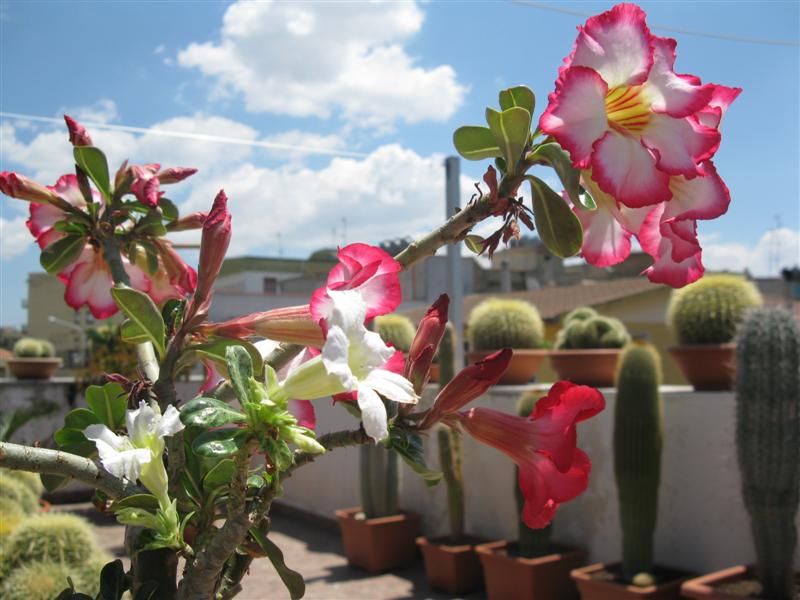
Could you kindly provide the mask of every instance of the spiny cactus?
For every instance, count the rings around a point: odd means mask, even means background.
[[[618,490],[623,552],[623,577],[630,582],[640,573],[653,573],[653,539],[656,525],[660,479],[663,429],[660,389],[661,368],[659,355],[652,346],[630,346],[621,354],[617,376],[617,397],[614,418],[613,442],[615,475]]]
[[[95,550],[95,540],[89,524],[83,519],[75,515],[50,513],[31,517],[21,522],[10,536],[4,545],[4,559],[0,565],[0,579],[23,565],[38,561],[52,561],[72,565],[85,564]]]
[[[56,561],[37,561],[21,565],[13,571],[0,587],[0,596],[5,600],[51,600],[68,587],[67,577],[71,578],[75,587],[75,591],[88,595],[93,598],[99,591],[100,570],[105,562],[93,561],[83,565],[72,565]],[[99,557],[104,561],[106,557]]]
[[[381,445],[364,444],[360,448],[360,483],[362,508],[367,518],[373,518],[398,514],[398,492],[399,476],[397,456],[396,452],[388,450]]]
[[[4,473],[0,477],[0,498],[6,498],[16,503],[25,514],[31,514],[37,511],[39,507],[38,496],[24,483],[18,479],[10,477]]]
[[[409,351],[416,332],[415,327],[409,318],[396,314],[390,314],[376,317],[375,322],[375,329],[384,341],[405,353]]]
[[[26,516],[17,503],[10,499],[5,497],[0,497],[0,562],[5,562],[4,545],[5,541],[17,526]]]
[[[13,351],[14,356],[21,358],[42,358],[54,356],[54,348],[50,341],[26,337],[20,339],[14,344]]]
[[[515,473],[514,491],[519,514],[518,525],[519,553],[523,558],[535,558],[549,554],[551,546],[552,523],[541,529],[530,529],[523,521],[521,517],[525,500],[517,483],[519,476],[519,470],[517,466]],[[527,417],[531,414],[536,403],[542,393],[535,391],[530,391],[522,394],[517,403],[517,412],[519,416]]]
[[[474,308],[469,319],[468,331],[471,350],[479,351],[506,348],[529,349],[541,347],[544,335],[544,325],[537,309],[529,303],[518,300],[509,300],[497,298],[491,298],[484,301]]]
[[[0,480],[6,477],[18,480],[31,490],[35,494],[37,498],[43,493],[44,487],[38,474],[22,470],[0,469]]]
[[[737,429],[736,434],[738,459],[741,472],[743,497],[748,511],[757,557],[758,575],[764,589],[764,596],[776,600],[788,600],[793,597],[793,560],[797,539],[795,516],[800,498],[800,327],[787,311],[776,308],[760,308],[752,311],[742,323],[737,337],[736,400]]]
[[[455,373],[455,362],[454,330],[451,323],[447,323],[436,356],[436,360],[439,366],[439,386],[442,388],[451,381]]]
[[[450,524],[450,541],[457,542],[463,538],[464,532],[465,508],[464,487],[462,467],[462,448],[460,434],[445,427],[440,427],[437,433],[440,464],[447,487],[448,509]]]
[[[625,326],[619,319],[601,316],[589,307],[581,309],[577,309],[565,317],[562,328],[557,334],[555,348],[560,350],[577,349],[621,348],[630,342],[630,336]]]
[[[718,275],[707,275],[698,281],[684,288],[673,291],[668,310],[668,321],[675,332],[681,344],[719,344],[731,342],[735,336],[736,330],[748,310],[763,303],[761,296],[754,284],[738,276],[722,274]]]

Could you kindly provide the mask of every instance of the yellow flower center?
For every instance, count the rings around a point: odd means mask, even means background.
[[[605,104],[608,121],[611,126],[633,134],[641,132],[649,122],[651,113],[649,102],[646,101],[642,92],[643,85],[636,86],[619,86],[608,91],[605,98]]]

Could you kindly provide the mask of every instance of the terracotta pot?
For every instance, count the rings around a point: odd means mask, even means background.
[[[440,372],[440,368],[439,364],[432,363],[430,367],[429,378],[429,382],[435,383],[439,383]]]
[[[576,384],[597,387],[614,387],[618,358],[622,349],[615,348],[613,349],[576,349],[551,351],[550,356],[551,365],[558,375],[560,380],[568,380]]]
[[[681,584],[689,578],[690,574],[676,571],[677,578],[658,584],[650,586],[636,586],[628,585],[602,577],[597,577],[605,571],[619,570],[619,564],[597,564],[573,570],[571,576],[577,584],[582,600],[679,600],[681,596]]]
[[[339,522],[345,554],[349,564],[372,573],[378,573],[408,566],[416,560],[418,555],[415,540],[419,529],[420,515],[409,513],[369,519],[355,517],[363,510],[359,507],[335,511],[336,516]]]
[[[685,597],[700,600],[744,600],[749,597],[716,589],[721,585],[754,578],[755,574],[752,567],[742,566],[735,566],[685,581],[681,587],[681,592]],[[796,580],[800,580],[800,574],[795,574]]]
[[[505,541],[498,541],[476,546],[476,550],[482,564],[486,590],[489,600],[514,600],[523,598],[531,600],[570,600],[577,597],[577,591],[570,577],[570,572],[585,562],[586,552],[581,549],[555,546],[557,553],[537,558],[521,558],[509,552],[517,546]]]
[[[684,375],[697,391],[731,390],[733,386],[735,372],[735,344],[685,345],[672,347],[668,349]]]
[[[448,593],[455,596],[466,594],[481,588],[483,581],[479,558],[475,551],[476,545],[468,540],[461,544],[448,544],[446,537],[435,541],[423,536],[416,538],[416,543],[422,552],[427,580],[431,587]]]
[[[62,363],[61,358],[15,358],[6,359],[6,363],[11,374],[18,379],[48,379],[53,376]]]
[[[541,363],[550,351],[537,349],[513,349],[513,354],[508,367],[498,382],[502,385],[521,385],[529,383],[538,370]],[[474,363],[485,358],[497,350],[490,350],[488,351],[471,351],[467,353],[467,359],[470,364]]]

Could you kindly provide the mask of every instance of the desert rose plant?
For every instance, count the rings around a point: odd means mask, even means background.
[[[220,190],[208,213],[181,214],[162,189],[195,173],[191,168],[123,164],[112,177],[105,156],[80,124],[65,116],[77,171],[47,186],[13,172],[0,173],[0,192],[30,202],[29,228],[41,250],[41,265],[65,284],[65,301],[75,309],[85,306],[99,319],[122,312],[121,338],[135,346],[139,364],[137,378],[107,374],[108,383],[87,389],[87,408],[73,409],[56,435],[57,450],[0,443],[0,466],[42,473],[51,487],[73,478],[97,488],[96,504],[127,526],[126,549],[132,559],[127,574],[115,562],[103,570],[102,590],[130,591],[133,598],[228,599],[237,595],[253,558],[268,557],[294,598],[304,595],[303,577],[289,568],[269,535],[269,508],[291,474],[323,453],[347,446],[374,444],[396,453],[432,486],[442,477],[424,464],[423,437],[431,428],[443,426],[501,450],[517,463],[524,506],[521,517],[530,528],[546,527],[559,505],[582,493],[588,484],[590,458],[576,446],[576,424],[604,409],[604,398],[595,389],[559,382],[523,417],[467,405],[498,382],[513,353],[505,347],[456,373],[427,411],[416,408],[447,323],[446,300],[437,302],[422,321],[407,353],[400,352],[368,327],[374,318],[395,312],[402,300],[399,273],[449,244],[465,241],[474,251],[492,253],[498,245],[520,235],[521,226],[534,229],[554,254],[564,257],[580,252],[591,264],[608,265],[625,259],[633,234],[655,260],[648,277],[679,287],[703,274],[695,221],[721,216],[730,198],[710,159],[719,145],[720,116],[739,91],[673,72],[675,41],[650,35],[640,8],[626,3],[588,21],[559,73],[555,91],[535,128],[533,93],[524,85],[501,91],[498,110],[486,109],[487,127],[462,127],[453,135],[457,151],[470,160],[493,159],[473,200],[441,226],[394,256],[361,242],[339,249],[338,262],[308,304],[245,315],[220,324],[209,321],[214,285],[232,237],[232,222],[225,193]],[[332,396],[355,417],[352,429],[317,435],[313,402]],[[171,231],[202,230],[198,270],[186,264],[166,237]],[[175,378],[201,362],[210,376],[195,399],[177,396]],[[546,185],[534,170],[552,167],[565,188],[564,197]],[[485,240],[471,232],[477,223],[495,217],[500,227]],[[533,202],[527,205],[518,190],[527,181]],[[86,598],[68,588],[59,598]]]

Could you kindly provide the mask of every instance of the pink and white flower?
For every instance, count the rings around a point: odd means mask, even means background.
[[[30,216],[26,224],[29,230],[36,240],[39,246],[43,248],[65,235],[53,228],[56,223],[69,217],[62,209],[53,204],[31,203],[29,208]],[[72,174],[67,174],[60,177],[53,186],[47,186],[47,189],[56,194],[59,198],[80,209],[85,209],[87,205],[86,200],[81,191],[76,176]],[[92,194],[94,202],[102,203],[102,198],[99,192],[93,189]]]

